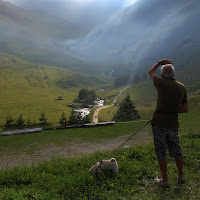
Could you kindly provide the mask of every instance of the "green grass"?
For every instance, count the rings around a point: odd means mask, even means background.
[[[122,89],[124,89],[125,86],[117,88],[113,88],[112,86],[108,85],[104,87],[101,88],[103,88],[107,91],[98,92],[97,94],[99,98],[107,100],[109,102],[106,104],[112,104],[114,99],[119,93]]]
[[[141,82],[132,86],[123,93],[117,100],[118,103],[125,97],[127,93],[129,93],[131,97],[131,98],[136,106],[136,108],[139,112],[141,116],[141,119],[151,119],[153,113],[155,108],[156,96],[156,91],[152,83],[152,81],[143,81],[145,82]],[[104,109],[100,111],[99,116],[103,121],[110,120],[112,119],[117,109],[117,107],[109,107],[111,108]]]
[[[99,116],[98,116],[100,121],[112,121],[112,119],[114,115],[114,114],[117,110],[117,106],[113,106],[105,109],[103,109],[99,112]]]
[[[119,123],[112,126],[92,128],[82,128],[72,129],[56,130],[52,130],[31,134],[15,135],[6,137],[0,136],[0,154],[4,154],[6,152],[11,152],[14,154],[19,154],[22,148],[28,151],[33,153],[42,146],[49,145],[55,145],[62,146],[74,141],[80,140],[85,141],[98,141],[102,139],[109,139],[117,137],[123,135],[131,134],[132,133],[141,127],[146,123],[144,122],[138,122],[140,123],[135,123],[121,124]]]
[[[16,120],[21,112],[25,119],[31,118],[32,122],[36,119],[37,123],[42,112],[44,111],[48,120],[53,123],[58,123],[60,118],[63,111],[66,113],[66,117],[68,118],[72,109],[66,106],[71,104],[75,98],[77,98],[79,90],[83,87],[96,87],[98,84],[99,88],[101,84],[109,83],[109,79],[99,79],[98,77],[86,74],[83,74],[64,69],[59,68],[57,67],[41,65],[21,59],[17,57],[0,52],[0,93],[1,97],[0,106],[0,125],[3,125],[5,123],[5,119],[10,113]],[[63,101],[59,101],[55,100],[59,94],[63,96]]]
[[[187,180],[186,185],[177,185],[177,171],[174,159],[168,157],[168,162],[169,178],[171,187],[167,189],[161,188],[153,183],[154,178],[160,174],[154,151],[153,145],[150,141],[149,144],[140,146],[136,145],[130,148],[123,148],[112,155],[112,151],[106,152],[98,152],[91,155],[74,158],[62,158],[56,157],[49,161],[44,162],[28,167],[15,167],[11,169],[3,168],[0,172],[0,199],[5,200],[18,199],[22,200],[29,199],[46,199],[50,200],[69,199],[136,199],[150,200],[159,199],[172,199],[181,200],[192,199],[196,200],[200,199],[200,141],[199,132],[200,128],[199,124],[200,118],[199,104],[200,96],[198,91],[189,95],[190,109],[189,113],[179,114],[180,126],[180,141],[184,156],[184,170]],[[0,137],[0,155],[6,155],[6,153],[12,153],[13,157],[23,153],[31,156],[35,154],[41,146],[50,145],[57,145],[60,147],[74,141],[89,141],[94,142],[103,139],[111,139],[123,135],[131,134],[141,127],[145,122],[131,123],[122,124],[118,123],[113,126],[83,129],[54,130],[31,134],[18,135],[6,137]],[[143,118],[150,119],[154,109],[156,96],[151,95],[154,88],[147,81],[145,86],[141,84],[136,85],[128,90]],[[105,174],[96,177],[89,174],[88,171],[91,166],[104,158],[110,158],[111,156],[117,159],[119,167],[119,176],[114,177],[110,174]],[[49,85],[51,89],[54,87],[53,82],[49,79],[54,79],[54,73],[50,74],[48,70],[48,81],[45,82],[45,86]],[[112,107],[111,110],[104,109],[106,120],[110,117],[116,107]],[[138,144],[141,139],[138,134]],[[35,81],[39,84],[40,81]],[[45,72],[43,67],[43,74]]]
[[[131,98],[136,106],[136,108],[139,112],[141,116],[141,119],[151,119],[156,107],[156,101],[157,95],[155,87],[153,85],[152,80],[147,80],[149,81],[144,81],[134,85],[127,90],[119,97],[118,102],[120,102],[125,96],[128,92],[130,94]],[[185,114],[181,114],[180,116],[187,116],[188,119],[184,121],[184,117],[180,117],[181,122],[183,118],[183,123],[189,123],[188,129],[192,128],[198,128],[197,124],[197,120],[199,120],[199,114],[198,110],[200,110],[200,90],[195,90],[195,92],[192,92],[188,93],[189,113]],[[110,120],[114,117],[113,116],[117,109],[117,107],[109,107],[111,108],[104,109],[100,111],[99,116],[103,121]],[[190,85],[188,82],[188,86],[190,89]],[[192,123],[194,122],[194,127],[193,127]]]
[[[200,141],[199,132],[190,132],[190,133],[182,135],[180,139],[184,155],[184,172],[187,179],[186,185],[177,185],[177,172],[174,159],[168,158],[168,168],[171,187],[167,189],[160,187],[153,183],[154,178],[160,174],[154,151],[153,145],[137,146],[126,149],[122,149],[114,154],[115,159],[116,157],[119,167],[119,175],[115,177],[111,174],[104,174],[100,176],[94,176],[88,173],[89,168],[97,162],[110,155],[111,152],[96,153],[89,156],[71,159],[55,158],[48,162],[44,162],[36,166],[7,169],[2,169],[0,172],[0,187],[1,191],[0,195],[0,199],[5,200],[18,199],[22,200],[29,199],[46,199],[50,200],[79,199],[137,199],[151,200],[158,199],[172,199],[181,200],[192,199],[196,200],[200,199],[200,159]]]
[[[185,113],[179,114],[180,131],[182,133],[190,131],[199,131],[200,129],[200,110],[191,110],[187,113]]]
[[[153,199],[176,199],[180,200],[193,199],[200,199],[200,141],[199,132],[200,128],[199,124],[200,118],[200,91],[191,89],[190,85],[194,85],[198,89],[198,83],[190,82],[186,75],[188,87],[192,91],[189,95],[189,101],[190,109],[189,113],[179,114],[180,128],[180,139],[182,148],[184,155],[184,172],[187,178],[187,183],[181,186],[176,183],[177,171],[174,159],[168,158],[168,163],[169,175],[171,186],[168,190],[158,187],[153,183],[153,179],[160,174],[154,151],[153,144],[150,143],[142,146],[137,145],[130,148],[124,148],[112,155],[112,152],[98,152],[91,155],[74,158],[60,158],[56,157],[50,161],[43,162],[37,165],[29,167],[15,167],[11,169],[0,169],[0,199],[4,200],[47,199],[114,199],[142,199],[146,200]],[[15,117],[22,113],[27,118],[34,120],[38,119],[42,111],[45,111],[49,120],[53,122],[57,121],[64,110],[68,117],[70,109],[66,105],[71,103],[77,96],[79,90],[78,86],[72,89],[66,87],[68,80],[76,79],[80,76],[70,71],[42,65],[40,69],[38,65],[6,54],[1,53],[0,58],[1,62],[0,67],[0,91],[1,97],[0,107],[1,111],[0,116],[0,124],[2,123],[9,112]],[[5,156],[10,153],[13,157],[23,154],[31,156],[35,154],[41,146],[50,145],[56,145],[60,147],[78,141],[84,141],[97,142],[102,139],[113,139],[119,136],[130,134],[139,129],[145,122],[138,123],[118,124],[108,127],[89,128],[45,131],[40,133],[28,134],[5,137],[0,137],[0,155]],[[156,92],[151,81],[145,81],[131,87],[128,91],[136,105],[143,119],[150,119],[155,108]],[[98,161],[113,156],[118,160],[120,176],[114,177],[110,174],[105,174],[95,177],[88,173],[88,169]],[[113,107],[100,111],[100,117],[102,121],[110,120],[117,107]],[[107,93],[99,93],[104,98],[119,93],[120,88],[115,90],[108,90]],[[57,101],[53,100],[60,94],[63,95],[64,101]],[[133,142],[138,143],[145,140],[138,135],[138,139]],[[122,99],[126,92],[118,100]],[[74,84],[81,84],[75,81]],[[114,97],[108,99],[112,101]],[[67,80],[65,75],[68,75]]]

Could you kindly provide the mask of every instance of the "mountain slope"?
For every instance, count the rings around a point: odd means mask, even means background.
[[[35,12],[18,7],[10,3],[0,0],[0,17],[1,23],[5,22],[6,23],[10,23],[11,27],[13,25],[18,25],[18,27],[27,31],[32,32],[35,34],[51,37],[60,38],[66,38],[70,39],[82,36],[86,34],[87,32],[83,29],[81,29],[76,25],[66,20],[62,20],[59,18],[54,17],[56,16],[51,16],[44,13]]]
[[[185,0],[181,1],[177,0],[165,0],[161,1],[157,0],[140,0],[117,15],[108,21],[103,25],[97,28],[86,36],[84,38],[73,41],[68,44],[71,48],[73,53],[78,55],[82,58],[86,58],[106,64],[107,63],[117,64],[118,63],[127,64],[132,63],[134,67],[154,61],[164,57],[171,57],[176,53],[179,57],[182,53],[187,54],[192,54],[193,50],[195,50],[196,46],[200,47],[200,38],[199,34],[200,29],[198,25],[200,16],[200,2],[196,0],[189,1]],[[195,59],[194,55],[191,59]]]
[[[93,64],[84,61],[69,54],[67,49],[64,44],[65,40],[78,38],[87,34],[87,30],[85,30],[76,25],[73,24],[66,20],[63,20],[54,16],[51,16],[44,13],[37,13],[27,10],[15,6],[10,3],[6,2],[0,0],[0,50],[16,56],[36,62],[50,65],[54,65],[65,68],[75,68],[84,71],[84,66],[86,67],[85,71],[90,72],[92,71],[93,65],[96,73],[96,66]]]
[[[64,110],[68,117],[71,109],[66,106],[71,104],[75,98],[77,98],[80,88],[90,87],[94,87],[107,83],[107,80],[102,80],[98,77],[71,71],[70,70],[62,69],[57,67],[41,65],[25,60],[21,59],[17,57],[0,52],[0,93],[1,97],[0,108],[1,111],[0,116],[0,124],[4,123],[5,117],[8,116],[9,112],[16,118],[21,112],[26,118],[30,118],[32,120],[38,120],[43,109],[48,117],[52,120],[54,116],[59,117]],[[64,100],[62,101],[56,101],[58,95],[62,95]]]

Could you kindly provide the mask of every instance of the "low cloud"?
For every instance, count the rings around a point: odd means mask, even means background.
[[[87,28],[90,29],[100,24],[105,22],[108,18],[120,10],[124,8],[125,3],[124,0],[103,0],[99,1],[93,0],[87,1],[71,0],[40,0],[36,1],[18,0],[6,0],[18,6],[23,8],[45,13],[52,16],[70,21],[71,23],[75,23]],[[131,4],[130,1],[126,1],[126,4],[129,5]]]
[[[67,45],[71,48],[73,54],[77,54],[81,58],[89,59],[100,62],[120,63],[128,63],[132,62],[138,65],[145,59],[156,57],[158,58],[164,55],[168,56],[182,41],[188,38],[192,38],[194,40],[199,40],[200,38],[198,33],[200,28],[197,26],[200,15],[199,11],[200,7],[200,2],[196,0],[189,1],[185,0],[180,1],[178,0],[139,0],[133,5],[125,9],[111,18],[106,23],[92,31],[86,36],[78,40],[71,41],[67,41]]]
[[[69,54],[74,57],[81,58],[81,59],[103,63],[124,63],[122,64],[134,63],[138,65],[145,59],[151,59],[155,57],[159,58],[164,55],[168,56],[170,52],[174,51],[181,42],[188,39],[199,40],[199,28],[198,24],[200,4],[199,0],[146,0],[104,0],[98,1],[92,0],[87,3],[81,4],[74,0],[45,0],[35,1],[20,0],[14,2],[19,7],[23,7],[26,11],[31,10],[35,13],[37,13],[38,21],[44,22],[47,28],[42,25],[38,25],[44,29],[38,28],[38,37],[32,37],[31,43],[36,46],[40,43],[39,48],[47,47],[64,54]],[[30,39],[28,34],[24,34],[24,38]],[[42,29],[44,34],[40,34]],[[46,34],[46,38],[42,37]]]

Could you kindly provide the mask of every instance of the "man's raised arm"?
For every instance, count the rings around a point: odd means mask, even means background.
[[[173,61],[168,59],[165,59],[161,60],[158,62],[152,67],[151,68],[148,73],[149,73],[150,76],[153,80],[155,75],[156,77],[156,73],[155,73],[157,69],[160,65],[171,64],[173,64]]]

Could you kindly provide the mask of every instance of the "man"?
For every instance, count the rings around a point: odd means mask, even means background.
[[[166,149],[168,148],[170,156],[175,158],[178,171],[178,183],[185,183],[185,178],[183,174],[183,162],[181,149],[179,143],[179,139],[178,130],[179,126],[178,119],[178,113],[188,112],[187,95],[185,86],[181,83],[177,81],[174,77],[175,72],[172,60],[165,60],[161,60],[154,65],[149,71],[149,74],[153,81],[158,93],[156,110],[153,116],[151,124],[152,124],[152,130],[154,138],[154,144],[157,157],[160,168],[162,175],[161,179],[156,178],[155,181],[161,185],[167,187],[169,187],[167,172]],[[161,76],[160,78],[156,75],[156,71],[161,64]]]

